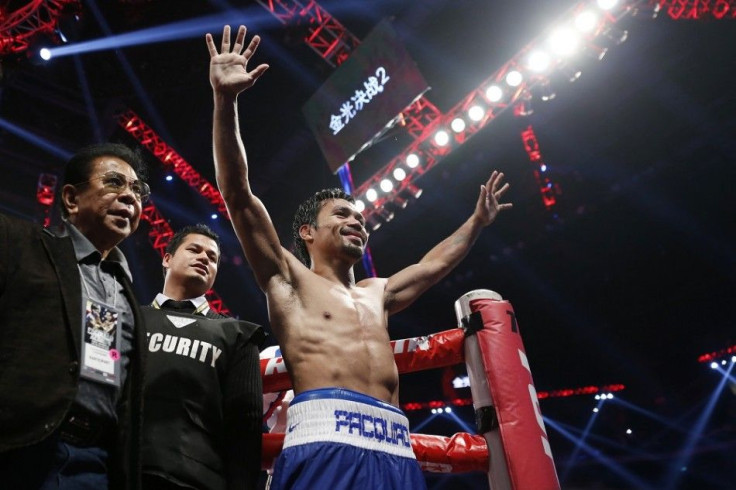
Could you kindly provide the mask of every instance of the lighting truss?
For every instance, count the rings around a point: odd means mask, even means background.
[[[621,391],[625,389],[625,385],[621,384],[611,384],[602,386],[587,386],[575,388],[569,388],[550,391],[541,391],[537,392],[537,399],[562,398],[583,395],[592,395],[600,393],[611,393]],[[471,398],[455,398],[447,401],[436,400],[425,402],[409,402],[402,405],[403,411],[414,411],[418,410],[443,408],[449,406],[471,406],[473,402]]]
[[[543,203],[547,209],[553,208],[557,201],[557,197],[560,193],[559,186],[551,180],[547,174],[547,167],[544,161],[540,150],[538,141],[531,125],[521,132],[522,143],[531,163],[534,167],[532,171],[542,197]]]
[[[29,45],[35,36],[41,33],[53,35],[57,25],[58,18],[66,7],[71,5],[80,8],[80,0],[30,0],[24,5],[11,12],[5,12],[0,6],[0,56],[22,53],[27,50]]]
[[[540,36],[526,46],[500,68],[467,95],[447,113],[441,115],[425,126],[419,137],[384,167],[357,188],[354,194],[356,198],[367,204],[363,214],[367,217],[379,216],[384,205],[392,201],[417,179],[436,165],[454,149],[465,142],[510,107],[516,106],[529,98],[531,89],[542,82],[548,82],[547,75],[536,73],[526,68],[525,61],[536,47],[541,45],[544,39]],[[594,27],[583,37],[589,48],[600,57],[606,51],[594,45],[595,38],[606,32],[616,23],[635,10],[636,5],[641,2],[632,1],[621,5],[613,12],[607,12],[599,17]],[[369,204],[365,194],[371,189],[377,191],[377,185],[385,179],[389,179],[397,167],[403,168],[407,175],[402,181],[394,183],[394,189],[388,193],[378,193],[378,197]],[[545,207],[554,204],[553,198],[558,189],[540,176],[540,189]],[[486,92],[491,85],[503,86],[507,95],[495,101],[490,100]],[[578,3],[567,13],[572,18],[591,6],[592,2],[587,1]],[[565,60],[560,57],[555,57],[550,59],[550,65],[545,72],[550,73],[565,66]],[[434,140],[435,134],[442,129],[452,136],[446,145],[439,145]],[[450,123],[457,118],[462,118],[465,122],[465,129],[457,134],[450,131]],[[513,71],[518,71],[523,77],[515,86],[506,82],[506,77]],[[403,164],[411,153],[420,158],[420,165],[410,168]],[[468,114],[473,109],[478,115],[471,119]]]
[[[671,18],[675,20],[732,19],[736,19],[736,0],[649,0],[648,5],[655,13],[664,12]]]
[[[736,344],[721,350],[703,354],[698,357],[698,362],[703,363],[707,362],[711,362],[725,357],[736,355]]]
[[[281,22],[285,24],[300,25],[306,27],[307,33],[304,38],[305,43],[333,67],[338,66],[348,58],[350,54],[360,43],[359,39],[349,32],[345,27],[318,4],[313,1],[301,2],[294,0],[256,0]]]
[[[128,110],[117,116],[117,121],[120,126],[146,148],[168,169],[172,171],[212,204],[216,207],[218,211],[229,220],[230,218],[224,201],[217,187],[203,177],[182,157],[172,148],[132,110]]]
[[[39,175],[37,187],[36,199],[41,208],[43,218],[42,223],[44,227],[50,226],[51,218],[51,211],[55,198],[56,190],[58,179],[56,174],[43,173]]]

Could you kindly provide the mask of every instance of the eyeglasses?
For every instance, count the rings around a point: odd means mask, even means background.
[[[103,186],[106,190],[120,194],[128,188],[132,191],[136,199],[143,204],[147,202],[150,197],[151,192],[148,184],[139,180],[129,181],[126,176],[118,172],[110,171],[102,175],[73,185],[76,186],[83,185],[95,180],[101,180]]]

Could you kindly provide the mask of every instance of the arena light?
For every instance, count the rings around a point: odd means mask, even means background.
[[[470,107],[468,111],[468,116],[472,121],[477,122],[482,120],[485,114],[484,110],[480,105],[475,105]]]
[[[588,33],[594,30],[597,25],[598,21],[597,16],[593,12],[589,11],[584,11],[577,15],[574,21],[575,26],[579,31],[584,33]]]
[[[390,211],[385,208],[380,208],[378,211],[378,215],[386,222],[387,222],[391,221],[394,217],[394,213]]]
[[[437,145],[442,147],[447,145],[449,142],[449,134],[444,130],[440,130],[435,133],[434,137],[434,141]]]
[[[462,118],[458,117],[454,119],[453,119],[450,125],[451,129],[456,133],[460,133],[464,131],[466,127],[465,121]]]
[[[173,181],[173,176],[171,175],[166,175],[165,179],[168,183],[169,182]]]
[[[501,100],[503,96],[503,92],[501,88],[497,85],[491,85],[486,90],[485,94],[489,101],[493,102],[497,102]]]
[[[406,191],[410,194],[412,198],[417,199],[422,195],[423,191],[424,190],[420,188],[413,184],[409,184],[406,189]]]
[[[355,206],[357,211],[361,213],[365,210],[365,204],[362,200],[358,199],[355,202]]]
[[[210,216],[210,217],[212,220],[216,220],[218,217],[219,216],[215,213],[212,213]]]
[[[505,78],[506,83],[510,86],[515,87],[521,84],[523,77],[521,73],[517,70],[513,70],[508,72]]]
[[[535,72],[540,73],[548,69],[551,63],[551,58],[546,52],[539,50],[532,52],[529,56],[527,60],[527,65],[529,69]]]
[[[568,56],[573,54],[577,50],[579,43],[579,38],[571,29],[565,28],[559,28],[552,32],[548,40],[548,44],[551,50],[556,54],[562,56]]]
[[[406,199],[398,195],[393,198],[392,204],[401,209],[403,209],[407,207],[408,203],[408,199]]]
[[[417,167],[419,165],[420,161],[419,156],[414,153],[412,153],[406,156],[406,163],[408,167],[412,169]]]
[[[366,192],[366,198],[369,202],[373,202],[377,200],[378,195],[376,190],[372,188],[369,188]]]
[[[550,101],[556,97],[556,93],[553,88],[551,83],[548,79],[544,79],[534,90],[542,101]]]
[[[49,48],[45,47],[44,47],[39,50],[39,56],[42,60],[47,61],[51,60],[52,54]]]
[[[387,193],[391,191],[393,188],[393,183],[388,179],[384,179],[380,182],[380,186],[381,190]]]
[[[406,177],[406,172],[403,168],[399,167],[397,167],[393,170],[392,174],[394,178],[398,181],[403,181]]]

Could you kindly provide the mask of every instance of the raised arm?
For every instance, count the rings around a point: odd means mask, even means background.
[[[499,203],[500,199],[509,187],[509,184],[500,185],[504,174],[493,171],[488,181],[481,188],[474,212],[457,230],[434,247],[418,262],[398,272],[388,279],[385,291],[385,307],[390,315],[407,307],[425,291],[444,277],[466,256],[482,230],[493,222],[499,212],[512,207],[512,203]]]
[[[252,86],[269,67],[264,63],[248,72],[247,64],[257,48],[261,38],[255,35],[245,49],[246,27],[239,26],[234,45],[230,46],[231,40],[230,27],[225,25],[220,52],[218,52],[211,34],[206,34],[206,42],[210,55],[210,81],[213,89],[214,101],[213,130],[213,149],[217,184],[226,204],[236,233],[261,288],[265,288],[270,279],[276,275],[286,273],[285,257],[275,229],[263,204],[252,192],[249,184],[247,159],[239,128],[237,99],[239,94]]]

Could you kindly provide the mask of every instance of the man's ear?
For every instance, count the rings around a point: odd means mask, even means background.
[[[162,264],[163,268],[167,270],[170,268],[170,261],[173,256],[173,255],[169,253],[165,253],[163,257]]]
[[[79,194],[77,188],[70,184],[66,184],[62,189],[61,196],[62,204],[67,211],[67,215],[71,216],[75,215],[78,211],[78,198]]]
[[[313,239],[313,229],[312,225],[308,224],[304,224],[300,226],[299,231],[299,236],[306,242],[311,242]]]

